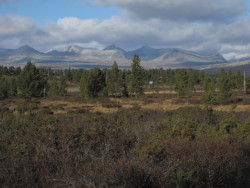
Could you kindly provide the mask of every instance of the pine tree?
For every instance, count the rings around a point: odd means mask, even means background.
[[[13,78],[9,80],[9,84],[8,89],[9,96],[13,97],[17,95],[17,85],[16,80],[17,79]]]
[[[191,89],[189,87],[189,79],[187,71],[184,69],[178,69],[175,77],[175,85],[176,83],[175,87],[176,91],[177,92],[179,97],[187,97],[189,93],[189,92]]]
[[[94,68],[88,71],[89,72],[84,72],[81,78],[80,85],[81,94],[85,97],[97,97],[100,92],[106,86],[105,83],[105,77],[102,71],[98,68]]]
[[[127,97],[129,97],[127,85],[127,79],[128,75],[127,77],[127,71],[123,71],[122,74],[122,84],[121,82],[122,90],[122,96]]]
[[[215,101],[215,85],[211,78],[210,78],[207,76],[205,76],[203,80],[203,86],[204,92],[201,97],[201,98],[205,103],[209,104],[213,104]]]
[[[236,75],[235,78],[235,89],[236,87],[239,91],[243,90],[244,84],[244,79],[243,75],[242,75],[240,70],[238,70]]]
[[[108,71],[107,82],[107,87],[108,93],[109,93],[116,96],[122,94],[122,74],[120,70],[119,71],[118,66],[115,60],[110,71]]]
[[[222,68],[219,74],[218,87],[218,88],[220,92],[219,93],[219,100],[222,102],[226,102],[230,101],[232,94],[232,90],[233,84],[232,79],[232,75],[230,71],[226,71],[223,69]]]
[[[89,97],[91,96],[90,87],[91,82],[90,84],[90,82],[89,71],[84,71],[82,74],[80,81],[80,90],[83,97]]]
[[[64,70],[64,75],[66,79],[66,80],[71,81],[72,81],[73,77],[72,71],[70,67],[69,68]]]
[[[67,94],[67,86],[66,79],[62,74],[60,78],[60,83],[58,87],[59,92],[59,96],[60,94],[62,96]]]
[[[43,75],[40,74],[38,69],[36,68],[34,64],[33,64],[29,61],[24,68],[18,78],[18,86],[22,96],[27,97],[39,97],[43,96],[44,87],[47,83],[46,84],[46,80]]]
[[[129,82],[129,89],[130,93],[132,93],[136,95],[140,95],[144,94],[144,89],[143,87],[145,82],[144,71],[143,67],[140,65],[140,61],[141,61],[138,55],[136,54],[135,53],[133,61],[131,65],[131,72]]]
[[[8,85],[8,81],[3,77],[0,77],[0,99],[3,99],[9,97]]]
[[[59,88],[56,80],[53,80],[50,85],[48,94],[50,95],[48,96],[58,96],[59,94]]]

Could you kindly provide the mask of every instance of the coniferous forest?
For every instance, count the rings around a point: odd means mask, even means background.
[[[0,66],[0,187],[153,187],[250,187],[250,76],[246,75],[239,71],[235,73],[221,69],[218,74],[210,74],[200,71],[189,69],[157,69],[145,70],[141,65],[139,56],[135,55],[129,70],[120,70],[116,61],[110,69],[93,68],[89,70],[75,69],[54,70],[49,68],[39,68],[29,61],[24,68]]]

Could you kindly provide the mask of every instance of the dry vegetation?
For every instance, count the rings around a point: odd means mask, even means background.
[[[41,99],[40,107],[50,107],[55,114],[66,113],[69,111],[79,109],[84,109],[92,112],[109,113],[113,113],[122,107],[126,109],[130,108],[134,106],[139,106],[143,109],[150,110],[160,110],[164,111],[175,110],[179,108],[185,107],[189,107],[198,106],[202,107],[206,106],[200,99],[202,92],[201,90],[197,91],[188,101],[188,103],[186,99],[182,99],[177,96],[176,92],[168,89],[163,89],[157,93],[153,91],[148,90],[143,97],[121,98],[116,98],[112,97],[108,98],[88,99],[83,99],[78,95],[80,95],[78,87],[70,87],[68,92],[71,97],[60,97],[49,99]],[[232,111],[239,112],[250,111],[250,97],[239,92],[235,91],[235,95],[236,101],[230,104],[224,105],[211,105],[212,108],[219,111],[229,112]],[[105,104],[109,104],[116,103],[121,105],[118,107],[111,107],[109,108],[105,107]]]
[[[62,96],[27,100],[18,98],[11,98],[0,101],[1,108],[0,115],[0,187],[129,187],[249,187],[250,167],[250,97],[240,92],[235,91],[233,103],[225,105],[206,105],[200,99],[202,91],[198,91],[189,98],[179,98],[176,93],[165,88],[156,93],[149,90],[143,97],[117,98],[113,97],[85,98],[81,97],[78,88],[71,87],[67,96]]]

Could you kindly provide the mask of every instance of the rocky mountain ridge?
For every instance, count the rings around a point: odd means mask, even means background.
[[[31,47],[27,45],[21,47],[16,49],[0,49],[0,65],[22,66],[29,60],[41,66],[64,68],[67,67],[93,67],[91,66],[109,67],[117,60],[118,66],[129,67],[133,58],[134,54],[138,54],[142,60],[141,64],[146,68],[192,68],[196,67],[196,68],[213,65],[219,65],[227,63],[223,56],[219,54],[209,56],[200,54],[195,52],[184,50],[176,48],[162,48],[158,49],[147,46],[144,46],[135,50],[127,51],[115,45],[111,45],[101,50],[92,48],[84,48],[80,46],[76,45],[71,45],[65,48],[60,50],[56,49],[52,49],[46,52],[40,52]]]

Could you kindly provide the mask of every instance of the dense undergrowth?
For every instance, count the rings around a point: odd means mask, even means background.
[[[30,112],[14,114],[6,107],[2,106],[0,112],[0,187],[249,187],[250,167],[250,112],[239,113],[233,112],[218,112],[210,108],[188,107],[173,111],[145,111],[136,106],[130,109],[121,109],[113,114],[92,113],[85,111],[76,114],[72,112],[66,115],[52,115],[45,111]]]

